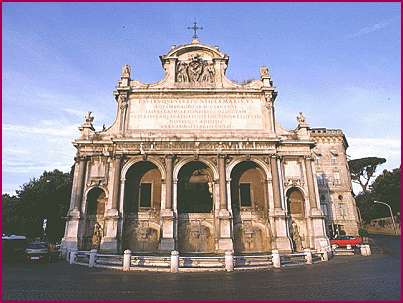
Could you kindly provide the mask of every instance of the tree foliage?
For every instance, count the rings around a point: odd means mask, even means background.
[[[375,172],[378,165],[385,163],[387,159],[375,157],[367,157],[363,158],[355,159],[348,161],[352,181],[360,185],[364,193],[368,192],[368,187],[369,183]]]
[[[3,213],[2,217],[3,223],[3,233],[16,234],[25,235],[30,238],[42,236],[43,232],[42,225],[44,219],[47,219],[46,234],[48,240],[52,242],[60,240],[63,236],[65,223],[64,217],[66,216],[69,205],[72,180],[71,173],[64,173],[58,170],[49,172],[45,171],[38,179],[34,178],[17,190],[15,196],[11,196],[7,194],[2,195],[3,204],[2,207]]]
[[[382,201],[390,205],[392,209],[392,212],[396,215],[397,212],[400,212],[400,168],[397,168],[391,171],[384,170],[382,174],[378,176],[375,180],[370,186],[371,192],[371,196],[372,200]],[[390,213],[386,206],[377,204],[372,207],[373,209],[374,218],[379,217],[385,217],[390,216]]]
[[[389,210],[386,206],[372,203],[376,200],[387,203],[391,206],[393,214],[396,215],[400,210],[400,168],[396,168],[391,171],[385,170],[375,180],[368,188],[367,192],[362,192],[355,197],[357,205],[359,208],[363,219],[367,224],[371,219],[391,216]]]

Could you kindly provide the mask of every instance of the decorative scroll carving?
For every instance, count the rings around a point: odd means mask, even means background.
[[[290,178],[286,178],[285,182],[286,186],[303,186],[304,184],[304,183],[300,178],[296,178],[288,177]]]
[[[213,63],[209,63],[208,61],[202,59],[199,55],[195,55],[190,62],[178,61],[176,69],[176,82],[187,83],[187,82],[194,83],[198,82],[207,83],[214,83],[215,70]]]

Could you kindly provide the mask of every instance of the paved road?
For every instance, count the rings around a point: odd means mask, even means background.
[[[97,268],[93,269],[77,265],[69,265],[62,261],[51,264],[3,265],[3,299],[14,300],[60,300],[79,299],[83,300],[118,299],[145,300],[149,299],[204,300],[210,299],[221,300],[252,300],[256,299],[275,300],[335,300],[357,300],[400,299],[400,238],[375,236],[374,241],[383,251],[368,257],[359,256],[335,257],[328,262],[291,268],[249,272],[183,273],[176,274],[164,273],[125,272]]]

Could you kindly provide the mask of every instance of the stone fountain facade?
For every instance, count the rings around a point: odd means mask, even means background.
[[[334,230],[334,224],[352,234],[357,234],[358,223],[355,202],[351,194],[351,186],[345,152],[348,144],[341,130],[311,129],[302,113],[298,115],[296,128],[292,130],[283,129],[275,120],[275,102],[277,93],[267,67],[260,67],[260,79],[241,84],[228,80],[226,74],[229,57],[217,48],[193,40],[190,44],[172,47],[168,54],[159,57],[166,75],[159,83],[147,84],[132,79],[133,72],[128,64],[124,66],[114,94],[117,108],[116,119],[110,127],[97,132],[93,126],[93,117],[89,111],[80,129],[81,136],[73,142],[77,150],[71,199],[63,242],[64,249],[98,249],[106,252],[121,253],[126,249],[141,253],[156,253],[177,250],[181,253],[221,253],[233,250],[235,254],[269,252],[274,249],[285,252],[298,251],[306,248],[321,249],[330,245],[327,234]]]

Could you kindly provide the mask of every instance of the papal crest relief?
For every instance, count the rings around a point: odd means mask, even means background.
[[[215,70],[214,69],[213,63],[209,63],[207,60],[203,60],[199,55],[194,55],[189,62],[185,61],[178,61],[176,68],[176,82],[187,83],[187,82],[194,83],[198,82],[207,83],[214,83]]]

